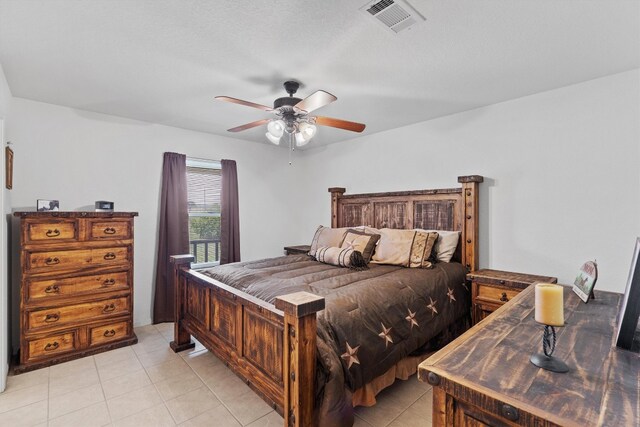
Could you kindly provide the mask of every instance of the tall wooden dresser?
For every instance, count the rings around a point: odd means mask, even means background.
[[[133,279],[134,219],[138,212],[17,212],[13,215],[20,218],[21,297],[20,302],[20,350],[19,365],[14,368],[17,373],[136,343],[137,339],[133,331]]]

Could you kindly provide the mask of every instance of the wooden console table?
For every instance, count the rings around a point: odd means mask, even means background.
[[[534,322],[534,287],[529,287],[459,338],[420,364],[419,379],[433,385],[433,426],[512,426],[521,425],[552,426],[640,426],[640,354],[616,348],[614,342],[614,333],[619,306],[622,295],[596,290],[596,299],[584,304],[569,288],[565,286],[565,327],[558,328],[558,342],[554,356],[558,356],[569,365],[570,371],[564,375],[540,369],[529,362],[531,353],[541,352],[542,326]]]

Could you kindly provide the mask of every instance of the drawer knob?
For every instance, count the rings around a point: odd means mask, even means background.
[[[110,329],[112,330],[105,330],[103,334],[104,337],[111,337],[115,336],[116,332],[114,329]]]
[[[112,260],[116,259],[116,257],[115,253],[111,252],[107,252],[103,257],[106,260]]]
[[[48,313],[50,314],[46,314],[44,321],[48,323],[50,323],[57,322],[60,318],[60,317],[59,313]]]
[[[519,418],[519,413],[518,409],[512,406],[507,404],[503,404],[502,408],[502,415],[506,418],[511,421],[517,421]]]
[[[108,227],[103,230],[104,234],[106,234],[111,235],[116,233],[116,232],[115,228],[109,227]]]
[[[58,229],[50,230],[50,229],[44,234],[48,237],[56,237],[60,235],[60,231]]]
[[[115,310],[116,308],[115,304],[112,303],[104,306],[102,311],[105,313],[111,312]]]
[[[103,281],[103,286],[111,286],[115,284],[115,279],[111,278]]]
[[[55,350],[59,347],[59,343],[56,341],[52,342],[54,343],[47,343],[45,347],[44,346],[44,351],[51,351]]]
[[[53,285],[45,288],[45,293],[59,293],[60,291],[60,289],[58,285]]]
[[[60,262],[59,258],[55,257],[48,257],[47,259],[46,257],[45,264],[48,265],[55,265],[60,263]]]
[[[508,298],[506,292],[503,292],[500,298],[500,301],[506,302],[510,300]]]

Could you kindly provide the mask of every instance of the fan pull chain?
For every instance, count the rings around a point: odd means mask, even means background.
[[[293,144],[293,134],[289,134],[289,166],[293,165],[292,164],[292,160]]]

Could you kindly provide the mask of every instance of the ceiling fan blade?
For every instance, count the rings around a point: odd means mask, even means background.
[[[344,120],[320,116],[315,117],[315,123],[319,125],[333,127],[355,132],[361,132],[365,129],[366,125],[364,124]]]
[[[328,104],[337,100],[337,97],[327,92],[322,90],[318,90],[304,99],[297,103],[294,107],[309,113]]]
[[[263,119],[256,121],[252,122],[239,126],[229,129],[227,130],[230,132],[238,132],[252,128],[268,123],[271,119]]]
[[[271,107],[266,106],[259,104],[254,103],[247,101],[241,100],[236,98],[225,96],[216,96],[215,99],[228,102],[255,108],[266,111],[271,111],[274,109]]]

